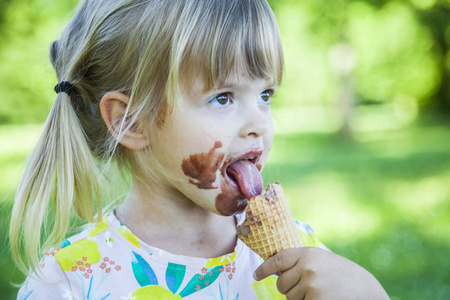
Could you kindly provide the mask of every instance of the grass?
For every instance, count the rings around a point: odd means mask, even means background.
[[[25,126],[1,126],[0,129],[0,220],[0,238],[1,243],[0,267],[2,271],[0,274],[0,295],[2,295],[2,299],[15,299],[17,290],[11,283],[17,283],[23,280],[23,276],[15,267],[10,256],[7,238],[9,225],[10,214],[14,197],[14,190],[20,178],[26,158],[32,146],[37,139],[41,126],[37,125],[27,125]]]
[[[276,136],[269,162],[263,173],[265,182],[282,182],[295,217],[310,224],[316,231],[323,242],[334,251],[362,265],[377,277],[393,299],[448,299],[450,294],[450,174],[450,124],[445,119],[431,122],[417,122],[413,125],[366,131],[355,131],[354,141],[340,141],[333,132],[311,133],[287,132]],[[0,293],[4,299],[13,299],[17,290],[10,285],[10,281],[24,278],[14,268],[7,249],[6,234],[14,187],[19,178],[26,155],[38,134],[39,126],[9,127],[0,127],[0,186],[1,212],[0,236],[4,242],[0,263],[3,271],[0,275]]]
[[[355,132],[355,142],[340,142],[331,134],[291,134],[278,138],[281,146],[273,148],[272,153],[275,163],[268,165],[264,172],[266,182],[279,181],[283,183],[295,218],[308,222],[316,231],[323,242],[334,251],[362,265],[376,276],[387,290],[392,299],[448,299],[450,295],[450,187],[450,126],[444,122],[420,123],[411,126],[384,131],[368,132]]]

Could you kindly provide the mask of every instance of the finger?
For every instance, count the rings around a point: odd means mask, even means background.
[[[298,263],[296,263],[292,268],[285,271],[280,274],[278,279],[277,282],[277,288],[279,292],[285,295],[286,295],[289,290],[290,290],[300,282],[301,276],[301,270]]]
[[[291,268],[296,264],[300,257],[301,248],[295,248],[283,250],[274,256],[268,259],[255,270],[254,277],[257,281],[261,280],[269,276],[278,272],[283,272]]]
[[[306,293],[307,290],[305,286],[299,280],[298,284],[294,285],[285,295],[287,300],[306,300],[308,299]]]

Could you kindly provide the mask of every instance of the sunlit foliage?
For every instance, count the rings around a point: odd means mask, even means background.
[[[310,223],[322,240],[334,251],[355,261],[374,273],[386,288],[392,299],[450,299],[450,287],[450,145],[450,0],[271,0],[279,24],[285,51],[286,68],[284,80],[273,101],[276,137],[264,174],[264,182],[282,182],[296,218]],[[23,163],[55,98],[53,90],[56,79],[47,57],[49,44],[58,37],[78,1],[20,0],[0,0],[0,220],[0,239],[6,241],[7,224],[15,187],[20,176]],[[0,257],[0,295],[6,299],[14,299],[15,288],[8,281],[22,279],[7,254]],[[347,130],[347,140],[335,133]]]

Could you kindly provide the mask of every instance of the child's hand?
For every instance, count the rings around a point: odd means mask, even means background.
[[[319,248],[307,247],[284,250],[264,262],[255,272],[255,279],[259,281],[270,275],[275,274],[279,275],[277,282],[277,288],[281,293],[286,295],[288,300],[295,299],[303,299],[307,300],[326,299],[389,299],[389,297],[376,279],[365,269],[345,258]]]

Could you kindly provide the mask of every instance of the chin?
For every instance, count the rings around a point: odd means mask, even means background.
[[[239,197],[230,197],[230,195],[219,194],[216,198],[215,207],[219,214],[225,216],[230,216],[238,214],[244,211],[248,204],[248,199],[246,199],[244,195],[239,195]]]

